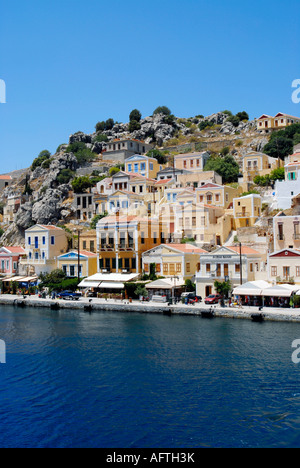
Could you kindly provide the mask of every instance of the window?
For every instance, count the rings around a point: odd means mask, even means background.
[[[168,274],[168,264],[164,264],[163,267],[163,272],[164,274]]]
[[[206,264],[206,273],[210,273],[211,271],[211,264]]]
[[[253,272],[254,271],[253,267],[253,263],[250,263],[250,272]]]
[[[154,167],[153,163],[150,163],[149,165],[150,171],[153,171]]]
[[[35,249],[38,249],[39,245],[39,241],[38,237],[35,237]]]
[[[272,266],[271,269],[271,276],[273,277],[277,277],[277,266]]]
[[[86,250],[87,248],[87,242],[85,241],[83,241],[83,250]]]
[[[17,270],[17,262],[13,262],[13,269],[16,270]]]
[[[190,273],[191,269],[191,267],[190,263],[187,263],[186,265],[186,269],[187,273]]]
[[[149,264],[145,263],[147,264],[144,264],[144,269],[145,273],[148,273],[149,271]]]
[[[235,271],[236,275],[238,273],[240,273],[240,264],[235,264]]]
[[[296,266],[296,277],[300,277],[300,266]]]
[[[285,279],[288,279],[290,276],[290,267],[283,267],[283,275]]]
[[[145,171],[146,169],[146,164],[145,163],[141,163],[141,167],[140,165],[141,169],[141,171]]]
[[[128,172],[132,172],[132,164],[128,164]]]
[[[73,277],[75,276],[75,267],[76,266],[72,265],[70,267],[70,276]]]
[[[180,263],[177,263],[176,266],[176,273],[181,273],[181,271],[182,267]]]
[[[144,232],[141,232],[141,244],[144,245],[145,243],[145,236]]]
[[[46,243],[46,239],[44,235],[42,239],[42,244],[45,245]]]
[[[140,164],[136,163],[134,165],[134,172],[137,173],[139,172],[139,165]]]
[[[30,247],[31,243],[31,237],[28,237],[28,244]]]
[[[55,236],[51,236],[51,245],[55,245]]]

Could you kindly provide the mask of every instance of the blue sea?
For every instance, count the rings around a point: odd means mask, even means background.
[[[7,351],[6,364],[0,364],[0,447],[85,447],[120,448],[190,448],[213,447],[300,447],[300,366],[292,362],[292,342],[300,337],[300,325],[289,323],[253,323],[249,321],[225,319],[208,320],[197,317],[171,317],[131,313],[87,313],[41,309],[2,307],[0,311],[0,338],[6,342]]]

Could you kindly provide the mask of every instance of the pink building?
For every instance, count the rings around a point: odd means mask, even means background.
[[[21,256],[26,255],[25,250],[19,246],[13,247],[0,247],[0,274],[5,275],[11,275],[16,274],[18,270],[19,260]]]

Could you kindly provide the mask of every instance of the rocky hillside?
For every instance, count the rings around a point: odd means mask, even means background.
[[[8,196],[13,193],[23,193],[27,183],[32,193],[23,196],[23,204],[15,216],[14,222],[8,226],[4,226],[4,232],[0,243],[9,245],[22,243],[25,229],[36,223],[44,224],[53,223],[59,223],[64,224],[75,218],[75,211],[72,205],[72,188],[70,184],[71,178],[84,172],[91,173],[96,170],[101,173],[106,173],[112,164],[102,162],[101,154],[110,141],[129,137],[150,143],[170,154],[181,151],[181,145],[194,145],[193,149],[197,149],[196,145],[217,153],[227,146],[238,161],[246,153],[250,150],[261,151],[268,140],[257,132],[255,122],[230,119],[228,113],[220,112],[207,117],[199,116],[187,119],[177,118],[171,115],[157,114],[140,120],[133,131],[130,123],[114,123],[109,129],[103,128],[90,134],[78,132],[69,137],[69,143],[60,145],[56,153],[43,162],[28,169],[17,173],[12,173],[14,184],[0,193],[0,203],[6,204]]]

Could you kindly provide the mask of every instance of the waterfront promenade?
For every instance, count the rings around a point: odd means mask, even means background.
[[[132,301],[132,304],[125,301],[107,299],[109,300],[93,298],[92,299],[83,297],[77,301],[56,299],[44,299],[37,296],[29,296],[7,295],[0,295],[0,305],[13,305],[17,308],[26,307],[33,307],[71,310],[75,310],[89,312],[121,312],[128,313],[132,312],[162,314],[167,315],[208,316],[208,312],[212,311],[214,317],[252,320],[254,315],[263,315],[264,320],[269,321],[300,322],[300,309],[286,308],[265,308],[261,310],[257,307],[222,307],[218,305],[214,306],[206,305],[203,303],[187,306],[183,304],[169,305],[165,303]]]

